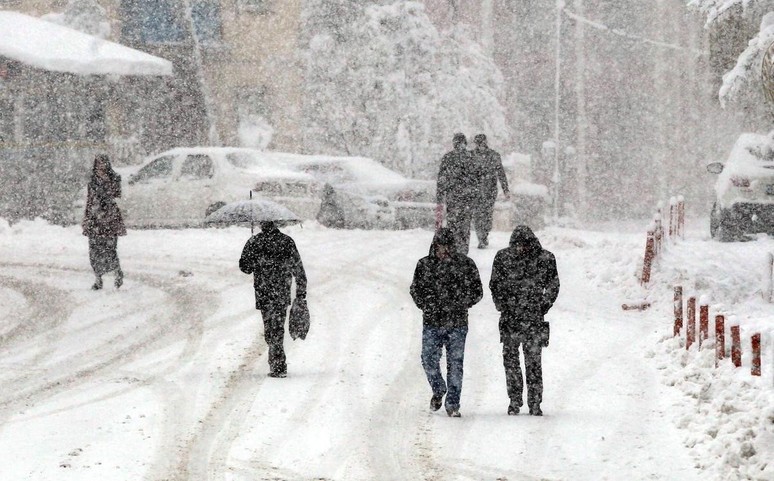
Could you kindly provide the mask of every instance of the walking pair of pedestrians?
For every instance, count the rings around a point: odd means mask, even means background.
[[[436,228],[441,228],[443,208],[446,207],[447,224],[455,238],[458,252],[468,254],[471,222],[473,222],[479,242],[478,248],[483,249],[489,245],[488,236],[492,228],[495,201],[497,197],[497,185],[499,181],[506,200],[511,200],[507,179],[500,154],[488,146],[485,134],[479,134],[474,137],[475,146],[473,150],[467,150],[467,140],[464,134],[458,133],[453,136],[453,149],[442,157],[437,180],[437,197]]]
[[[523,403],[523,382],[519,356],[519,346],[524,352],[528,393],[527,400],[530,414],[540,416],[543,390],[541,349],[548,345],[548,325],[543,318],[558,297],[560,284],[554,255],[543,248],[535,235],[529,227],[521,225],[515,228],[511,236],[509,246],[495,254],[489,286],[496,309],[500,312],[499,329],[509,400],[507,415],[517,415]],[[454,234],[449,228],[441,228],[435,233],[428,256],[418,260],[410,290],[414,302],[423,313],[422,364],[432,391],[430,408],[436,412],[444,404],[449,417],[460,417],[460,401],[462,386],[465,344],[468,331],[468,311],[483,298],[483,290],[478,269],[473,260],[458,251]],[[440,360],[445,347],[447,369],[445,381],[441,372]]]

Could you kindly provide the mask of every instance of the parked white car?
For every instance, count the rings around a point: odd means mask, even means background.
[[[172,149],[150,157],[138,168],[128,173],[122,169],[124,186],[120,205],[127,225],[134,227],[172,227],[199,226],[206,215],[226,203],[248,199],[252,190],[287,207],[302,218],[313,218],[319,208],[319,185],[312,176],[285,168],[260,151],[249,149],[233,148],[192,147]]]
[[[322,192],[322,203],[317,218],[323,225],[340,228],[393,229],[403,226],[398,215],[402,212],[401,202],[397,200],[396,194],[411,188],[413,184],[420,181],[411,180],[371,159],[362,157],[314,156],[291,154],[275,154],[277,161],[290,170],[310,175],[325,186]]]
[[[745,133],[738,138],[725,164],[718,162],[711,163],[706,167],[709,172],[719,174],[715,187],[716,198],[710,215],[710,230],[712,237],[722,241],[740,240],[747,234],[766,232],[770,235],[774,234],[774,133],[767,135]]]

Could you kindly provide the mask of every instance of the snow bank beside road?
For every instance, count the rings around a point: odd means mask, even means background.
[[[683,240],[668,244],[654,271],[653,280],[649,290],[654,306],[649,315],[663,334],[659,342],[649,354],[662,372],[666,383],[682,392],[685,397],[673,406],[674,421],[685,431],[684,444],[691,449],[698,469],[706,472],[706,479],[774,481],[774,350],[774,305],[764,302],[761,295],[765,283],[767,254],[774,251],[774,239],[762,237],[750,242],[722,243],[709,240],[694,231]],[[684,344],[685,328],[680,339],[672,337],[673,307],[673,289],[675,285],[683,285],[684,302],[691,296],[706,299],[710,307],[710,341],[700,350],[697,343],[687,352]],[[728,358],[722,361],[719,368],[714,368],[714,317],[717,313],[726,315],[726,352],[730,349],[730,326],[739,325],[741,330],[742,366],[736,370]],[[751,334],[762,333],[762,377],[751,377]]]

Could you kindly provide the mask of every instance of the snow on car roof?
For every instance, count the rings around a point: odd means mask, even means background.
[[[208,154],[214,157],[232,155],[232,157],[241,155],[244,162],[237,166],[243,169],[255,171],[265,176],[287,178],[312,179],[337,185],[354,183],[376,187],[381,186],[402,186],[411,181],[399,173],[387,168],[370,158],[321,155],[309,155],[258,150],[238,147],[200,147],[179,147],[154,155],[154,159],[166,155]]]
[[[213,158],[226,160],[232,165],[240,169],[256,174],[263,180],[281,179],[286,180],[293,180],[314,181],[315,177],[309,174],[288,167],[270,156],[266,156],[264,152],[249,148],[233,147],[177,147],[151,156],[146,161],[166,156],[193,155],[207,155]]]
[[[28,65],[46,70],[86,75],[103,75],[107,74],[130,75],[172,75],[172,63],[166,60],[129,47],[15,11],[0,11],[0,29],[3,33],[0,37],[0,54]]]
[[[774,141],[770,136],[753,133],[743,133],[737,139],[725,164],[725,170],[737,174],[743,174],[753,176],[756,174],[772,175],[769,169],[763,170],[764,166],[770,167],[774,165]]]

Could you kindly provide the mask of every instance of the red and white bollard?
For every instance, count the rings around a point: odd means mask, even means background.
[[[733,326],[730,328],[731,336],[731,355],[732,361],[735,367],[741,367],[741,347],[740,326]]]
[[[683,307],[682,301],[683,293],[682,286],[674,286],[674,327],[673,336],[679,336],[682,327]]]
[[[761,376],[761,334],[756,332],[751,338],[752,349],[752,353],[751,374],[754,376]]]
[[[715,331],[716,345],[715,343],[716,351],[716,361],[715,365],[718,366],[718,362],[724,358],[725,358],[725,341],[724,320],[725,320],[723,315],[717,315],[715,318]]]
[[[699,345],[701,346],[703,342],[708,339],[708,334],[709,328],[708,324],[709,314],[709,305],[701,305],[699,309]]]
[[[655,235],[653,229],[648,229],[644,258],[642,275],[641,280],[641,284],[644,285],[648,284],[650,280],[652,266],[655,256]]]
[[[695,341],[696,333],[696,322],[695,318],[696,312],[696,297],[690,296],[687,302],[687,318],[686,325],[687,323],[686,334],[686,348],[688,351]]]

